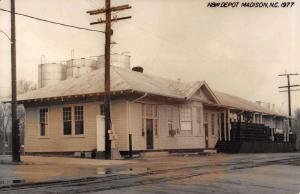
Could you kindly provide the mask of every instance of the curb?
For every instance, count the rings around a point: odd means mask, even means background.
[[[37,182],[27,182],[15,183],[7,185],[0,186],[0,190],[3,189],[11,188],[15,188],[27,186],[34,186],[45,185],[61,183],[70,183],[79,181],[94,180],[100,178],[100,176],[91,176],[89,177],[75,178],[67,179],[63,179],[53,180]],[[105,176],[104,178],[111,177],[109,176]]]
[[[11,165],[32,165],[35,163],[23,162],[14,162],[10,161],[0,160],[0,164]]]

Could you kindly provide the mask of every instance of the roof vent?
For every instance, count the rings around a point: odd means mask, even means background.
[[[144,68],[140,66],[136,66],[132,68],[132,71],[134,71],[138,72],[143,73]]]

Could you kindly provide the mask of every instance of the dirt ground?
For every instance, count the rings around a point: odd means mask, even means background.
[[[35,182],[53,180],[57,179],[74,178],[90,176],[95,176],[98,174],[97,171],[98,168],[103,167],[114,165],[118,166],[119,165],[127,165],[132,163],[135,161],[123,160],[105,160],[85,159],[81,158],[59,157],[32,156],[24,156],[20,159],[26,164],[24,165],[18,165],[16,168],[16,174],[22,179],[26,180],[26,182]]]
[[[232,162],[237,160],[241,162],[244,160],[249,160],[248,156],[241,154],[237,155],[213,154],[214,155],[202,156],[167,156],[159,157],[141,158],[129,160],[105,160],[87,159],[79,158],[57,157],[33,156],[23,156],[22,159],[27,165],[18,165],[15,172],[19,177],[27,182],[36,182],[52,180],[84,177],[91,176],[102,176],[108,172],[116,174],[135,173],[151,170],[158,170],[187,167],[191,166],[207,165],[207,168],[215,168],[214,165],[222,163],[223,164]],[[260,154],[255,154],[256,159],[268,157],[271,155]]]
[[[0,181],[3,174],[16,176],[24,180],[28,184],[22,185],[15,185],[15,187],[4,187],[0,185],[0,193],[20,193],[24,194],[39,193],[64,193],[128,193],[133,194],[148,193],[168,193],[172,194],[193,193],[201,193],[205,194],[222,193],[231,194],[235,193],[252,194],[262,193],[267,194],[290,194],[299,193],[300,189],[300,153],[278,153],[274,154],[215,154],[207,156],[186,155],[176,156],[169,156],[145,158],[140,158],[129,160],[99,160],[75,158],[55,157],[27,156],[21,157],[25,164],[21,165],[0,165]]]

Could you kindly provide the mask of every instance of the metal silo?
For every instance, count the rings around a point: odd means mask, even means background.
[[[44,64],[39,64],[38,69],[38,84],[39,88],[55,84],[61,81],[66,79],[66,67],[64,64],[58,63],[46,63]]]
[[[71,78],[75,78],[79,77],[84,74],[88,73],[96,69],[97,69],[97,61],[95,60],[82,58],[80,59],[71,59],[66,62],[66,73],[67,79]]]
[[[111,65],[121,67],[128,69],[130,69],[130,56],[128,55],[113,53],[115,54],[111,54]],[[98,57],[99,65],[98,67],[104,66],[105,62],[105,57],[106,56],[102,55]]]

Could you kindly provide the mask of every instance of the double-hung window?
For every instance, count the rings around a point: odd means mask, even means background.
[[[76,135],[80,135],[84,134],[84,121],[83,110],[83,106],[75,106],[75,133]]]
[[[169,131],[172,131],[173,129],[173,110],[171,106],[169,109],[168,107],[168,116],[167,114],[168,118],[168,127]]]
[[[105,115],[104,104],[100,104],[100,115],[104,116]]]
[[[211,132],[213,136],[215,133],[215,115],[213,112],[211,115]]]
[[[44,137],[45,135],[46,137],[46,128],[48,124],[48,109],[46,108],[42,109],[40,109],[40,136]]]
[[[181,130],[186,131],[192,130],[192,112],[191,107],[181,107],[180,110],[180,126]]]
[[[82,106],[71,106],[69,107],[63,107],[63,134],[66,135],[73,135],[71,134],[79,135],[83,135],[84,133],[84,107]]]
[[[196,110],[196,116],[197,118],[196,119],[200,135],[202,135],[202,118],[203,120],[201,113],[202,115],[202,111],[200,107],[197,107]]]
[[[207,111],[205,111],[204,114],[204,124],[208,124],[208,116],[209,116]]]
[[[153,108],[152,112],[153,110],[153,119],[154,125],[153,123],[154,127],[154,132],[157,137],[158,133],[158,109],[157,105],[152,105],[152,110]]]
[[[71,135],[72,133],[72,107],[64,107],[63,110],[63,131],[64,135]]]

